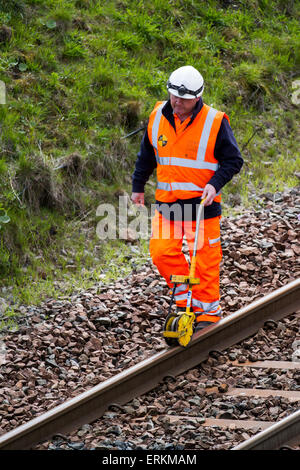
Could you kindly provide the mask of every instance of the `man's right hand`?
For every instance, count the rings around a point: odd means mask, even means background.
[[[134,193],[133,191],[131,198],[132,202],[137,205],[141,205],[144,206],[144,193]]]

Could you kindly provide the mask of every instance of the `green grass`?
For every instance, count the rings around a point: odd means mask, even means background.
[[[246,162],[242,171],[224,190],[225,213],[234,210],[232,194],[238,194],[244,207],[253,204],[253,194],[280,190],[299,184],[295,174],[299,165],[299,139],[296,133],[300,107],[292,102],[293,84],[300,77],[299,60],[299,4],[290,0],[242,0],[237,2],[180,0],[159,1],[115,0],[108,1],[92,0],[0,0],[0,79],[6,83],[7,105],[0,105],[0,206],[10,218],[10,222],[0,227],[0,286],[13,286],[14,296],[19,302],[36,303],[47,295],[57,295],[65,289],[69,295],[74,288],[98,282],[105,269],[106,278],[117,276],[118,270],[108,261],[129,248],[125,242],[101,244],[96,236],[96,207],[103,202],[117,203],[117,196],[122,188],[130,193],[130,178],[139,146],[141,134],[126,140],[121,137],[145,123],[156,101],[167,98],[166,81],[172,69],[189,63],[201,71],[205,79],[204,101],[227,113]],[[67,246],[75,255],[72,269],[60,252]],[[78,166],[73,163],[69,170],[56,168],[76,154]],[[149,205],[153,200],[155,187],[147,184],[146,199]],[[117,261],[127,269],[126,257],[120,257]],[[94,248],[99,245],[103,253],[99,260]],[[83,219],[90,229],[82,233]],[[82,277],[82,268],[88,273]]]

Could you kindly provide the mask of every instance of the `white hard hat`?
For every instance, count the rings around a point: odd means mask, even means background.
[[[177,69],[171,74],[167,83],[167,88],[170,93],[181,98],[188,99],[192,99],[201,96],[203,92],[204,86],[204,81],[202,75],[192,66],[184,66]]]

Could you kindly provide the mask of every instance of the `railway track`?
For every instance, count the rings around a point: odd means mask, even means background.
[[[197,366],[208,358],[211,353],[218,354],[254,334],[268,322],[275,322],[295,312],[300,306],[300,279],[291,283],[239,310],[235,313],[224,319],[217,325],[197,333],[187,348],[176,347],[164,350],[157,354],[126,370],[72,399],[34,419],[5,434],[0,437],[0,449],[4,450],[29,449],[57,434],[69,433],[83,425],[94,421],[104,415],[113,404],[121,406],[133,399],[154,389],[168,377],[175,377]],[[233,361],[231,366],[238,367],[265,368],[269,369],[299,368],[299,363],[267,363],[257,362],[239,364]],[[245,394],[262,395],[271,392],[264,390],[248,390],[244,388],[232,389],[227,392],[245,398]],[[233,427],[234,423],[224,418],[214,421],[199,419],[200,424],[214,427],[218,426]],[[272,391],[278,396],[299,402],[300,391],[293,391],[289,394],[284,390]],[[249,423],[244,419],[242,424],[237,422],[234,425],[252,428],[256,426],[258,431],[263,426],[270,429],[273,423]],[[299,436],[299,412],[293,419],[294,432]],[[284,443],[279,445],[287,444],[286,439]],[[227,393],[226,388],[222,392]]]
[[[292,414],[267,428],[266,430],[261,432],[249,439],[233,448],[233,450],[275,450],[290,447],[289,444],[299,446],[300,442],[300,409]]]

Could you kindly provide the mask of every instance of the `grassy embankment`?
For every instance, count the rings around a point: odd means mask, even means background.
[[[0,297],[17,302],[36,303],[46,296],[66,295],[107,278],[122,276],[130,271],[139,258],[133,251],[141,251],[140,259],[147,255],[147,241],[138,241],[133,245],[120,240],[103,243],[96,236],[96,208],[102,203],[109,202],[117,205],[123,190],[130,192],[131,175],[142,133],[128,139],[121,138],[145,122],[156,100],[166,98],[166,80],[173,69],[185,64],[195,65],[203,74],[206,82],[204,101],[227,112],[245,160],[243,172],[224,189],[225,214],[256,203],[258,196],[267,191],[273,192],[298,184],[296,171],[299,166],[297,134],[297,115],[299,108],[292,98],[298,91],[292,88],[299,77],[299,4],[290,0],[203,1],[181,0],[160,1],[34,0],[0,0],[0,78],[6,85],[6,105],[0,105],[0,225]],[[148,206],[153,202],[154,178],[146,188]]]

